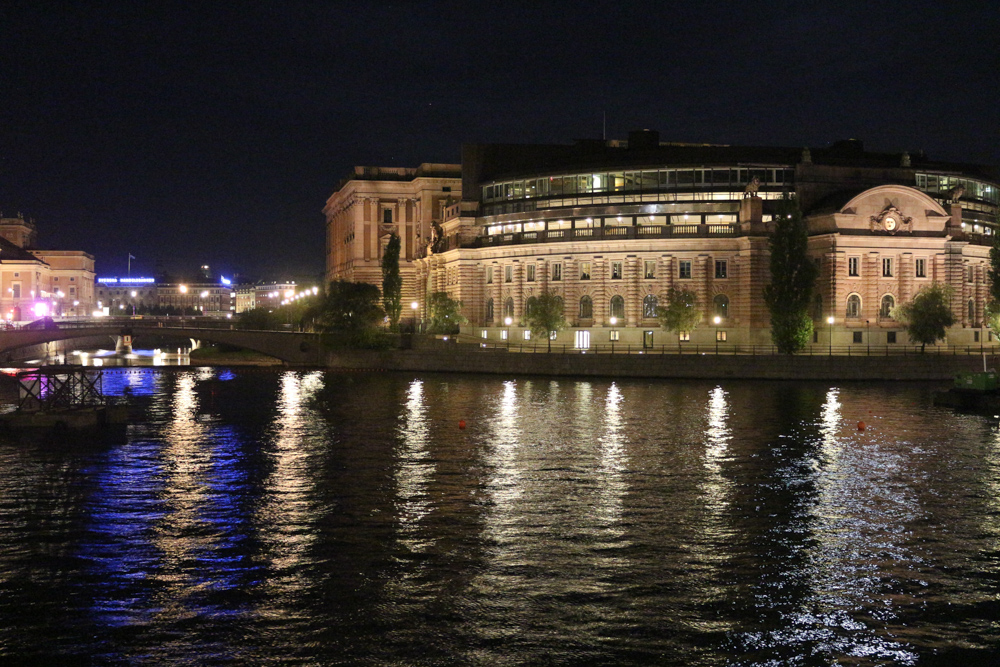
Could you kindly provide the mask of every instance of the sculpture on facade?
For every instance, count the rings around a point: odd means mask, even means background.
[[[758,176],[754,176],[747,184],[744,190],[744,198],[751,198],[757,195],[760,185],[760,180]]]

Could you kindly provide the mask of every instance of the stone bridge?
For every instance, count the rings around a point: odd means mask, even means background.
[[[222,326],[202,325],[198,323],[182,323],[158,320],[129,320],[109,323],[99,321],[64,323],[50,323],[47,327],[0,330],[0,358],[17,357],[19,349],[50,342],[86,338],[92,339],[105,336],[119,344],[123,336],[130,335],[137,346],[142,344],[143,337],[188,339],[192,348],[200,347],[202,342],[218,343],[255,351],[278,359],[290,365],[324,365],[325,357],[319,334],[282,331],[249,331],[230,328],[228,321]]]

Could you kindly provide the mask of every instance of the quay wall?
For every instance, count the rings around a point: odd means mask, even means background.
[[[746,379],[793,380],[870,380],[911,381],[916,380],[951,381],[959,371],[983,370],[982,356],[968,355],[850,356],[748,355],[595,354],[525,353],[447,346],[447,349],[429,349],[337,352],[328,354],[327,365],[331,369],[477,373],[516,375],[580,376],[635,378]],[[988,368],[997,368],[1000,361],[996,356],[986,355]]]

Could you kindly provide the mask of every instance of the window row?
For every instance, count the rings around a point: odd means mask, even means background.
[[[890,257],[883,257],[881,260],[881,273],[882,277],[894,277],[896,270],[894,258]],[[860,277],[861,273],[861,258],[858,256],[848,257],[848,277]],[[927,263],[925,258],[914,258],[914,276],[918,278],[927,278]]]
[[[678,260],[677,276],[680,280],[693,278],[691,260]],[[728,279],[728,260],[714,260],[714,279]],[[624,278],[623,261],[613,259],[610,263],[610,280],[620,280]],[[649,280],[657,278],[657,260],[644,260],[643,265],[643,278]],[[592,261],[579,262],[578,280],[590,280],[592,275]],[[550,263],[552,281],[561,281],[563,277],[563,268],[562,263]],[[536,282],[536,264],[525,264],[525,282]],[[503,267],[503,283],[510,283],[514,282],[514,267],[511,263]],[[486,266],[486,283],[492,285],[495,281],[495,270],[500,267]]]
[[[638,192],[695,187],[743,187],[756,176],[763,186],[786,186],[794,183],[794,169],[779,167],[760,167],[756,168],[693,168],[591,173],[542,177],[483,185],[482,196],[484,202],[593,193]]]
[[[862,307],[862,303],[860,295],[856,294],[852,294],[848,296],[846,311],[846,317],[854,319],[861,317]],[[887,319],[892,318],[892,312],[896,305],[894,297],[889,294],[885,294],[881,299],[878,314],[879,319]]]
[[[620,295],[615,295],[608,302],[608,318],[615,318],[622,323],[625,319],[625,299]],[[723,319],[728,318],[730,301],[726,294],[718,294],[713,298],[712,311],[713,316]],[[644,297],[642,303],[642,317],[646,319],[654,319],[659,316],[658,309],[659,305],[657,296],[650,294]],[[576,315],[580,319],[594,319],[594,305],[592,297],[585,295],[580,298]],[[515,317],[515,306],[513,297],[509,297],[503,301],[502,321]],[[486,303],[485,321],[494,321],[495,317],[495,308],[494,301],[491,297]],[[524,308],[525,317],[530,316],[537,303],[537,298],[532,296],[526,300]],[[565,313],[562,297],[556,297],[559,303],[559,309]]]

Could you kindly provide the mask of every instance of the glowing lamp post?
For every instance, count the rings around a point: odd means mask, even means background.
[[[716,329],[716,355],[718,355],[719,349],[719,326],[721,322],[721,317],[717,315],[713,319]]]
[[[505,332],[505,337],[508,350],[510,346],[509,329],[512,323],[512,317],[506,317],[504,321],[506,327]]]
[[[412,328],[414,335],[416,332],[416,314],[420,304],[416,301],[414,301],[410,304],[412,316]]]
[[[610,319],[610,324],[612,328],[611,335],[611,349],[613,355],[614,351],[616,335],[615,327],[617,323],[617,319],[614,315]]]
[[[830,316],[826,319],[829,326],[829,356],[832,356],[832,345],[833,325],[835,320],[833,316]]]

